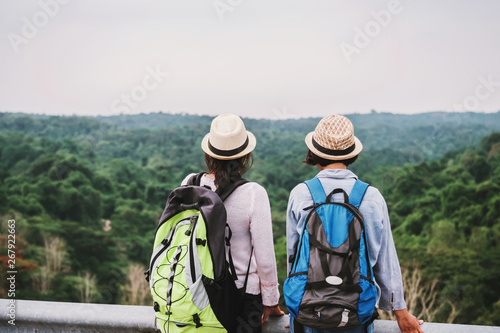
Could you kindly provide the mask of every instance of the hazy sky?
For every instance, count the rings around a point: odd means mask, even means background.
[[[235,0],[44,0],[0,0],[0,111],[16,111],[52,114],[106,115],[162,111],[202,114],[235,113],[245,116],[275,118],[324,115],[334,113],[367,113],[371,110],[407,113],[443,110],[464,110],[495,112],[500,110],[500,1],[394,0],[387,1]]]

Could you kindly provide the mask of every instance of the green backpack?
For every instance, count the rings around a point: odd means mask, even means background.
[[[243,178],[222,188],[218,188],[216,192],[198,185],[203,174],[196,174],[188,181],[188,185],[174,189],[170,195],[156,231],[153,250],[146,279],[149,282],[158,326],[162,332],[183,332],[194,331],[198,328],[203,328],[202,332],[235,332],[237,327],[242,295],[246,287],[248,272],[245,281],[243,292],[237,289],[234,281],[237,279],[230,251],[231,232],[226,220],[227,215],[223,202],[237,187],[247,182]],[[229,263],[226,259],[226,246],[229,247]],[[226,238],[226,228],[229,234]]]

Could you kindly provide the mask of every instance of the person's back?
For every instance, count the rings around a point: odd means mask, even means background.
[[[378,308],[395,312],[402,332],[423,332],[419,326],[424,321],[419,321],[407,312],[404,300],[402,282],[399,264],[392,236],[387,208],[384,198],[376,188],[369,186],[358,209],[363,214],[370,260],[373,269],[378,293]],[[350,193],[357,178],[355,174],[347,170],[347,166],[355,162],[362,149],[362,144],[354,135],[354,130],[350,121],[342,116],[335,115],[323,118],[314,131],[306,135],[306,144],[309,149],[305,162],[307,165],[317,166],[320,171],[316,176],[320,181],[326,194],[338,188],[343,189],[346,193]],[[315,204],[306,185],[302,183],[296,186],[291,192],[287,212],[287,251],[288,257],[294,256],[298,241],[308,212],[303,209]],[[342,332],[364,332],[372,329],[372,325],[363,325],[358,328]],[[318,330],[305,327],[307,332],[322,332],[325,330]],[[338,196],[333,198],[341,200]],[[293,331],[293,321],[291,327]]]
[[[243,292],[243,300],[242,309],[238,318],[240,332],[261,332],[261,320],[265,320],[269,314],[283,315],[278,306],[279,298],[276,263],[273,240],[271,213],[268,195],[264,188],[255,182],[248,182],[236,188],[223,203],[227,213],[227,222],[231,231],[231,253],[237,277],[236,286]],[[202,149],[205,153],[205,160],[209,173],[200,178],[200,185],[214,190],[231,182],[238,181],[251,166],[253,162],[252,152],[256,145],[256,140],[253,134],[247,131],[241,118],[232,114],[221,114],[212,121],[210,132],[203,139],[201,145]],[[182,183],[186,183],[189,176]]]
[[[247,269],[249,272],[246,293],[256,295],[261,294],[264,304],[278,304],[276,272],[276,260],[273,251],[267,250],[273,247],[272,226],[269,222],[271,212],[267,192],[262,186],[254,182],[249,182],[238,187],[226,200],[224,204],[227,214],[227,222],[231,230],[231,250],[238,279],[235,284],[241,289],[245,280]],[[218,188],[213,179],[206,175],[201,178],[200,186],[208,186],[214,191]],[[254,254],[249,270],[248,265],[251,247],[254,247]],[[186,177],[182,184],[186,184],[188,180],[194,173]]]

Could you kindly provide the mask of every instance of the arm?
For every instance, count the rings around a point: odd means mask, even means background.
[[[186,185],[189,179],[194,175],[195,175],[195,173],[192,173],[188,174],[183,180],[182,179],[181,186]]]
[[[376,282],[380,289],[379,308],[388,311],[406,309],[404,298],[402,279],[398,258],[392,234],[386,203],[381,194],[377,191],[376,195],[373,200],[368,200],[361,205],[366,204],[365,208],[368,214],[363,213],[365,217],[365,224],[370,254],[370,262],[372,266]]]
[[[290,256],[295,254],[297,244],[299,240],[300,234],[298,227],[299,222],[302,217],[300,215],[302,208],[297,206],[296,199],[300,184],[294,189],[293,189],[290,195],[287,209],[286,222],[286,229],[287,251],[287,275],[290,271],[293,263],[289,263]],[[297,217],[296,211],[299,212]],[[305,183],[301,185],[306,186]],[[304,206],[304,204],[301,205]]]
[[[259,276],[261,288],[262,300],[264,306],[271,307],[277,306],[279,299],[277,272],[272,229],[271,212],[270,205],[267,193],[262,186],[255,184],[252,192],[253,196],[251,199],[250,231],[253,242],[255,259],[257,264],[257,272]]]
[[[368,212],[369,222],[365,224],[367,229],[368,242],[370,247],[370,260],[373,268],[376,281],[380,288],[381,292],[379,303],[379,308],[388,311],[394,311],[400,329],[402,333],[424,332],[419,326],[423,324],[423,320],[418,320],[407,311],[404,299],[402,279],[401,272],[391,229],[387,206],[381,194],[378,193],[376,202],[369,203]]]

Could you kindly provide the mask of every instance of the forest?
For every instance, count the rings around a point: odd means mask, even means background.
[[[149,305],[151,301],[143,273],[150,257],[155,228],[169,194],[188,173],[205,171],[200,142],[209,129],[212,116],[159,113],[102,117],[50,116],[0,112],[0,263],[2,267],[0,279],[0,298],[7,298],[6,272],[8,268],[7,237],[8,220],[16,220],[16,299]],[[500,113],[453,113],[437,112],[409,115],[373,112],[346,116],[354,123],[355,133],[364,144],[364,150],[351,168],[361,179],[380,189],[388,204],[393,232],[405,283],[405,296],[409,310],[427,321],[489,325],[500,325],[500,197]],[[319,118],[281,119],[277,115],[276,119],[244,119],[246,126],[257,138],[254,165],[244,178],[263,184],[270,196],[279,279],[281,286],[286,276],[285,214],[290,190],[300,182],[314,177],[318,170],[302,163],[307,151],[303,137],[317,125]],[[382,318],[391,318],[391,313],[383,313]]]

